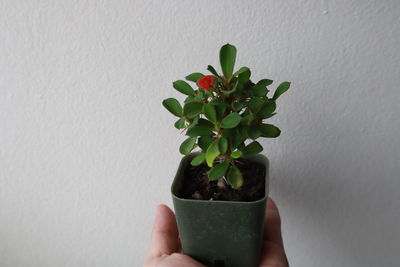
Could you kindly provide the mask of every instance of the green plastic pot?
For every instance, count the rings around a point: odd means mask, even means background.
[[[265,166],[266,170],[266,184],[265,195],[262,199],[251,202],[198,200],[184,199],[178,197],[178,193],[182,185],[185,169],[196,153],[192,153],[182,158],[174,180],[171,189],[178,228],[182,246],[183,252],[202,263],[208,266],[223,267],[256,267],[259,263],[262,247],[262,237],[264,229],[264,223],[266,202],[268,195],[268,186],[269,178],[268,171],[269,163],[267,158],[262,155],[258,155],[248,158]]]

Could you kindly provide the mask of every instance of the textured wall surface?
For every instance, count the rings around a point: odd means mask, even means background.
[[[369,1],[321,1],[301,0],[279,1],[28,1],[2,0],[0,7],[0,267],[105,266],[141,267],[156,205],[161,202],[171,204],[169,188],[180,157],[178,147],[184,138],[173,127],[174,118],[160,106],[163,98],[180,95],[171,87],[171,82],[195,71],[205,71],[207,64],[218,65],[218,50],[226,41],[238,47],[238,64],[252,67],[254,79],[267,77],[279,81],[292,80],[292,88],[279,100],[278,113],[271,121],[282,129],[281,138],[261,141],[271,162],[271,194],[281,209],[285,245],[292,266],[399,266],[400,262],[400,27],[400,4],[399,0]]]

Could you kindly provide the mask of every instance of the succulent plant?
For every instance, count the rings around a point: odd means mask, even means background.
[[[281,82],[271,97],[267,97],[270,92],[268,88],[274,81],[267,79],[262,79],[256,83],[250,80],[251,73],[249,67],[242,67],[234,72],[234,67],[236,59],[236,47],[227,43],[221,48],[219,56],[222,73],[221,75],[210,64],[206,69],[212,74],[206,75],[196,72],[185,77],[188,82],[181,80],[173,82],[173,87],[178,91],[187,96],[182,106],[176,98],[165,99],[162,103],[166,109],[179,118],[173,126],[186,133],[187,139],[181,144],[179,150],[185,156],[198,147],[201,151],[191,162],[194,167],[205,162],[210,167],[207,177],[211,180],[225,179],[232,188],[237,189],[243,185],[243,176],[235,164],[240,158],[260,153],[263,149],[260,143],[256,140],[261,137],[268,138],[277,138],[281,133],[280,129],[273,125],[264,122],[275,115],[276,99],[290,88],[290,82]],[[193,87],[188,83],[192,83]]]

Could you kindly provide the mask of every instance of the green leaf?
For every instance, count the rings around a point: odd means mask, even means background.
[[[221,127],[224,128],[233,128],[237,126],[240,122],[241,120],[241,116],[237,113],[235,112],[230,114],[221,121]]]
[[[241,67],[240,69],[233,74],[233,76],[235,76],[239,75],[244,72],[249,71],[249,68],[247,67]]]
[[[220,90],[226,95],[228,95],[234,92],[236,92],[236,90],[239,84],[239,82],[238,78],[234,77],[231,79],[232,87],[231,85],[231,90]]]
[[[225,137],[221,137],[219,140],[219,150],[221,154],[222,154],[226,152],[228,147],[228,141]]]
[[[254,125],[255,126],[251,126],[247,129],[247,133],[250,138],[254,140],[261,136],[261,131],[258,126]]]
[[[211,122],[205,119],[201,118],[200,118],[197,123],[198,126],[202,126],[210,128],[214,128],[214,124]]]
[[[218,77],[219,76],[217,72],[214,68],[213,66],[209,65],[207,66],[207,70],[211,72],[213,74]]]
[[[224,74],[225,78],[230,79],[232,75],[236,58],[236,50],[235,46],[228,44],[227,44],[223,46],[222,47],[220,51],[220,62],[223,74]]]
[[[191,102],[196,101],[195,98],[196,97],[191,95],[187,97],[184,101],[184,103],[188,103]]]
[[[162,103],[164,107],[174,115],[180,117],[183,115],[183,110],[179,102],[174,98],[170,98],[163,100],[163,102]]]
[[[256,154],[260,153],[263,149],[263,147],[256,141],[254,141],[248,145],[242,150],[243,154],[243,155],[247,156]]]
[[[247,70],[239,74],[238,77],[239,82],[243,84],[247,82],[248,81],[249,81],[251,74],[251,73],[250,69]]]
[[[229,184],[230,184],[232,188],[237,189],[241,187],[243,185],[244,181],[243,176],[239,169],[237,167],[233,166],[229,171],[227,175],[227,180]]]
[[[220,155],[218,143],[219,143],[219,139],[215,139],[209,146],[206,152],[206,161],[208,166],[211,167],[213,166],[213,163],[216,157],[217,157]]]
[[[261,124],[259,127],[259,128],[261,132],[261,136],[264,137],[270,138],[274,138],[279,136],[281,132],[280,129],[273,125],[269,124]]]
[[[273,80],[267,79],[264,79],[260,80],[258,83],[257,81],[257,85],[260,85],[266,87],[272,84],[273,82]]]
[[[197,82],[198,80],[199,79],[205,76],[201,73],[197,72],[194,73],[193,73],[185,77],[188,80],[193,82]]]
[[[196,137],[189,137],[181,144],[179,150],[181,154],[186,155],[190,153],[193,149],[195,145],[196,139]]]
[[[203,104],[199,102],[189,102],[184,105],[184,112],[183,112],[186,117],[192,118],[198,115],[202,112]]]
[[[226,138],[232,137],[232,136],[234,132],[235,128],[230,128],[232,129],[224,129],[222,133],[222,136]]]
[[[247,131],[249,127],[246,125],[242,125],[238,127],[238,129],[240,133],[240,134],[242,137],[246,137],[246,139],[248,135]]]
[[[254,115],[250,113],[251,114],[245,115],[247,116],[242,117],[241,122],[245,123],[249,123],[250,122],[254,119]]]
[[[208,171],[208,174],[209,180],[217,180],[225,175],[229,167],[229,163],[225,162],[222,162],[222,163],[215,165]]]
[[[193,166],[197,166],[201,164],[205,161],[205,154],[203,153],[198,155],[192,159],[191,164]]]
[[[204,94],[201,92],[198,93],[193,96],[194,95],[189,95],[184,101],[184,103],[196,102],[200,102],[204,100]]]
[[[195,92],[190,85],[186,82],[182,80],[178,80],[173,83],[173,87],[180,92],[186,95],[194,95],[195,93]]]
[[[199,136],[203,136],[210,135],[212,133],[212,129],[208,127],[202,126],[193,126],[187,130],[186,135],[194,137]]]
[[[242,152],[239,150],[235,150],[237,151],[232,152],[230,156],[234,159],[240,158],[242,156]]]
[[[244,141],[238,145],[237,148],[237,149],[242,150],[246,147],[246,146]]]
[[[177,120],[174,125],[176,127],[174,128],[181,129],[185,127],[185,118],[181,118]]]
[[[248,103],[249,108],[255,113],[256,113],[260,110],[264,103],[264,100],[262,98],[258,98],[258,97],[256,98],[252,98]]]
[[[268,91],[267,88],[261,85],[255,84],[257,85],[253,85],[250,89],[253,93],[254,96],[260,96],[258,97],[264,96],[266,95]]]
[[[225,95],[229,95],[237,90],[235,89],[237,88],[234,88],[230,90],[221,90],[221,92]]]
[[[223,101],[223,100],[218,98],[216,99],[214,99],[211,101],[215,108],[217,116],[217,119],[222,119],[223,115],[224,117],[225,112],[228,107],[228,104],[221,101]]]
[[[194,117],[191,121],[190,119],[186,121],[188,121],[189,122],[188,129],[193,128],[191,127],[197,126],[200,116],[198,116]]]
[[[195,93],[195,95],[191,95],[187,96],[185,100],[184,99],[184,103],[195,102],[199,102],[203,100],[204,98],[204,94],[200,89],[198,93]]]
[[[276,115],[278,113],[273,113],[269,115],[263,118],[263,119],[267,119],[272,117]]]
[[[216,111],[213,105],[207,103],[203,105],[203,112],[206,118],[210,120],[211,122],[216,123],[217,119]]]
[[[231,144],[232,149],[235,149],[236,148],[243,142],[244,138],[240,133],[238,129],[236,127],[234,130],[233,128],[232,141],[232,146]]]
[[[276,105],[275,101],[269,100],[271,101],[266,102],[257,115],[261,118],[268,118],[276,109]]]
[[[209,146],[215,139],[213,137],[209,136],[201,136],[198,140],[198,144],[200,148],[204,151],[206,151]]]
[[[290,86],[290,82],[284,82],[280,84],[276,90],[273,96],[273,100],[275,100],[281,95],[288,90]]]
[[[232,103],[232,109],[236,111],[240,111],[243,107],[243,104],[239,102],[236,102]]]
[[[198,94],[196,94],[195,99],[194,97],[195,102],[199,102],[203,104],[204,99],[204,95],[200,93]]]

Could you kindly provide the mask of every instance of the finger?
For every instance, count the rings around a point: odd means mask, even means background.
[[[275,243],[268,241],[264,241],[263,248],[263,252],[262,254],[263,256],[261,260],[260,267],[288,267],[288,262],[284,251],[282,247]]]
[[[207,267],[200,263],[190,257],[183,254],[177,253],[173,253],[172,255],[168,256],[161,257],[157,259],[155,259],[154,265],[149,265],[152,266],[175,267]]]
[[[157,211],[152,233],[149,252],[149,258],[158,257],[164,255],[169,255],[179,250],[179,244],[178,231],[175,216],[171,209],[164,205],[160,205],[157,207]]]
[[[268,198],[265,224],[264,237],[264,241],[268,241],[274,243],[275,243],[283,248],[283,243],[281,231],[281,221],[278,209],[274,201],[270,198]]]

